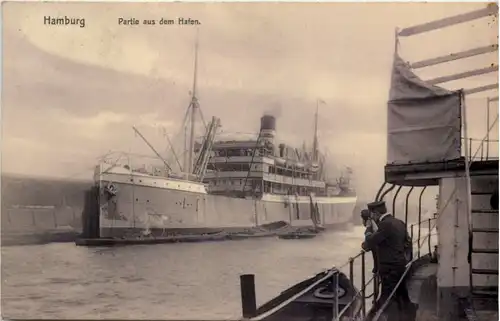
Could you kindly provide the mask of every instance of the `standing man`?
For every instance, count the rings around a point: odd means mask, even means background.
[[[375,250],[378,262],[377,271],[381,280],[382,285],[381,294],[376,304],[378,310],[380,309],[391,294],[404,274],[406,265],[409,261],[408,254],[409,253],[408,246],[411,246],[405,224],[388,213],[384,201],[379,201],[368,204],[368,209],[378,228],[373,234],[366,235],[362,247],[365,251]],[[405,280],[403,280],[398,287],[391,301],[384,312],[388,315],[388,321],[412,321],[415,317],[415,309],[409,298]],[[395,312],[391,307],[396,301],[399,306],[399,313]]]

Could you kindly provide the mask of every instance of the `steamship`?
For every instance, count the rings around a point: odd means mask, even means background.
[[[275,117],[265,114],[261,119],[261,130],[256,140],[213,141],[217,118],[209,125],[208,134],[198,148],[192,148],[198,155],[191,174],[174,174],[164,167],[150,170],[125,165],[101,163],[97,168],[95,178],[100,190],[100,207],[99,224],[101,237],[114,237],[128,235],[134,232],[162,235],[174,232],[207,233],[221,230],[235,232],[276,224],[286,224],[296,227],[326,228],[344,226],[351,221],[356,199],[355,191],[350,186],[350,170],[334,183],[327,182],[322,176],[323,163],[317,160],[320,152],[308,152],[282,144],[274,144],[275,126]]]
[[[216,140],[217,132],[220,127],[220,120],[215,117],[205,127],[205,133],[200,141],[195,138],[195,116],[201,113],[196,93],[197,50],[196,49],[194,82],[191,99],[184,123],[190,134],[184,143],[188,146],[182,165],[172,149],[180,170],[174,171],[171,164],[162,157],[138,130],[133,128],[161,161],[161,166],[147,168],[113,162],[102,162],[96,167],[94,178],[99,190],[99,237],[124,237],[138,235],[162,236],[176,234],[201,234],[223,232],[244,232],[289,226],[293,228],[312,228],[316,231],[328,228],[345,226],[351,222],[356,201],[356,194],[350,183],[352,171],[348,168],[335,182],[328,182],[325,176],[324,155],[318,151],[317,126],[318,111],[316,111],[314,140],[312,150],[295,148],[275,141],[276,119],[271,115],[264,115],[261,119],[259,137],[246,140]]]

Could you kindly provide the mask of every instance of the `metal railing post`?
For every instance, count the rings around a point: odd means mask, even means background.
[[[425,191],[427,186],[425,186],[422,190],[419,196],[419,204],[418,223],[418,230],[417,245],[418,243],[417,250],[417,257],[420,258],[420,247],[421,229],[421,224],[422,206],[422,198],[423,194]]]
[[[334,292],[333,305],[333,316],[334,320],[338,318],[339,314],[338,294],[339,278],[339,272],[333,274],[333,282],[332,286],[334,287],[333,292]]]
[[[487,147],[486,152],[486,159],[490,158],[489,157],[489,136],[490,118],[490,99],[488,96],[487,101],[487,122],[486,131],[487,129],[486,140]]]
[[[428,230],[429,228],[428,237],[427,239],[428,243],[429,254],[430,256],[432,252],[431,249],[431,228],[432,230],[431,225],[431,220],[429,217],[428,222]]]
[[[353,258],[349,258],[349,279],[353,285],[354,287],[354,260]],[[354,310],[352,309],[350,309],[350,316],[351,318],[354,317]]]
[[[378,276],[375,272],[373,275],[373,295],[372,304],[373,306],[376,302],[378,298],[379,290],[379,281]]]
[[[365,285],[366,281],[365,276],[365,253],[364,251],[361,255],[361,279],[362,287],[361,291],[362,297],[362,309],[363,317],[367,316],[366,315],[366,301],[365,297],[366,292]]]
[[[412,234],[414,234],[413,229],[414,225],[413,223],[410,227],[411,231],[410,232],[410,236],[412,247],[412,249],[410,255],[410,260],[413,260],[413,239],[414,235]]]
[[[405,226],[407,229],[408,225],[408,213],[409,207],[408,209],[409,203],[408,205],[409,199],[409,198],[414,188],[414,186],[412,186],[408,192],[406,197],[405,204]]]
[[[472,161],[472,138],[469,138],[469,162]]]

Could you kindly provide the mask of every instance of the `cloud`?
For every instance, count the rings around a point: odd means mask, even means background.
[[[77,117],[63,110],[52,110],[47,113],[47,117],[53,117],[54,121],[59,123],[59,125],[64,126],[68,129],[72,128],[76,130],[74,134],[91,139],[98,140],[112,132],[115,126],[122,126],[131,128],[133,126],[139,128],[143,127],[156,128],[162,127],[168,130],[175,126],[173,121],[160,121],[157,113],[148,113],[139,115],[135,115],[126,113],[118,113],[106,110],[100,111],[96,115],[88,117]]]
[[[2,110],[2,149],[3,171],[60,175],[91,166],[97,157],[110,149],[131,150],[151,154],[150,150],[130,129],[135,124],[153,145],[165,153],[169,146],[159,128],[165,126],[172,139],[182,140],[181,123],[190,99],[189,95],[192,85],[195,29],[190,27],[171,27],[118,26],[118,17],[144,19],[165,17],[188,16],[201,20],[198,85],[198,96],[206,121],[213,115],[219,117],[226,132],[258,132],[260,116],[266,111],[277,113],[278,136],[295,145],[312,140],[316,98],[327,101],[320,108],[319,131],[322,146],[331,150],[339,163],[354,164],[365,179],[362,183],[364,192],[369,195],[382,178],[385,152],[386,107],[394,42],[394,29],[473,10],[484,6],[479,3],[414,3],[410,4],[340,3],[261,3],[257,4],[227,3],[11,3],[4,4]],[[479,23],[442,35],[431,33],[414,42],[403,39],[401,46],[406,59],[414,61],[457,50],[496,40],[497,31]],[[86,28],[45,27],[40,13],[86,17]],[[455,72],[457,66],[418,70],[426,78]],[[498,58],[487,56],[466,62],[464,69],[496,62]],[[485,119],[472,115],[471,132],[479,136]],[[450,85],[470,87],[492,79],[475,77],[464,82]],[[479,102],[469,101],[471,106],[484,109]]]

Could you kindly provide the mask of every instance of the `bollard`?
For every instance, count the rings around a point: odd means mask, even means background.
[[[257,309],[255,289],[255,276],[252,274],[245,274],[240,276],[240,286],[241,294],[242,310],[242,314],[244,318],[250,318],[255,317],[257,313]]]

